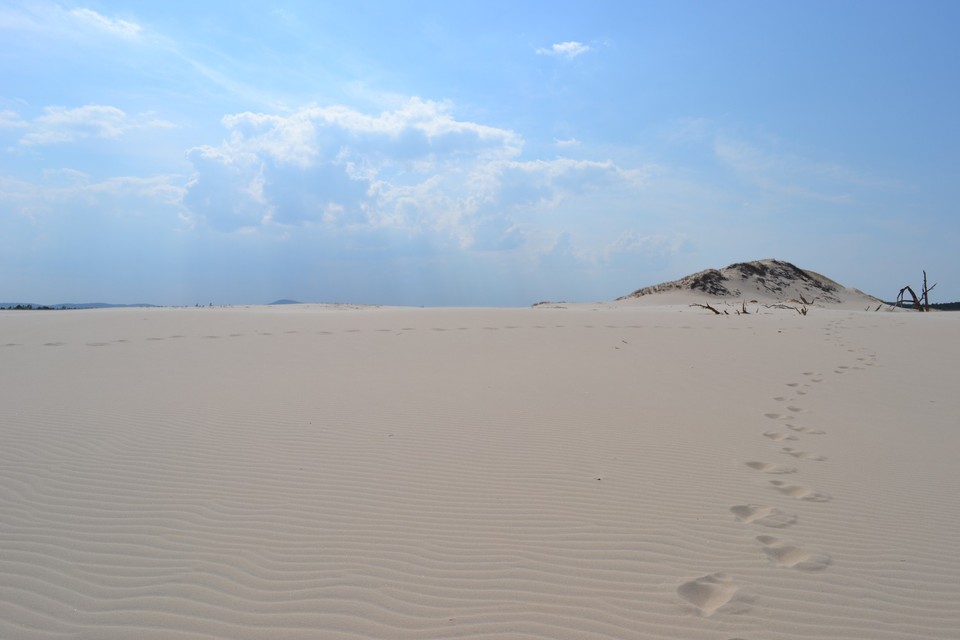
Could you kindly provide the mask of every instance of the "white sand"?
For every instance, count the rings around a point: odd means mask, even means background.
[[[0,312],[0,638],[142,639],[147,638],[509,638],[862,639],[956,638],[960,624],[960,407],[956,372],[960,357],[960,315],[813,309],[805,318],[788,309],[725,317],[685,305],[659,306],[649,302],[509,310],[316,307]]]

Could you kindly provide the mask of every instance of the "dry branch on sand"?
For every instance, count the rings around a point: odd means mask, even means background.
[[[899,291],[897,299],[897,305],[903,307],[904,293],[907,292],[911,295],[913,306],[917,311],[926,312],[930,312],[929,299],[929,293],[937,284],[927,287],[927,275],[925,269],[923,272],[923,289],[919,297],[912,288],[908,285],[904,287]]]
[[[712,306],[708,303],[701,304],[699,303],[694,303],[689,306],[694,306],[703,308],[708,309],[717,315],[725,314],[730,315],[726,311],[722,312],[718,310]]]
[[[807,304],[800,306],[795,306],[782,303],[765,304],[763,308],[788,309],[796,311],[801,315],[807,316],[808,310]],[[703,308],[711,311],[717,315],[730,315],[728,310],[719,310],[708,303],[693,303],[688,306]],[[741,302],[741,309],[735,309],[735,315],[751,315],[746,306],[746,302]]]
[[[808,312],[808,308],[806,304],[799,306],[795,306],[782,303],[776,303],[778,304],[763,305],[767,308],[788,309],[796,311],[801,315],[806,316]]]

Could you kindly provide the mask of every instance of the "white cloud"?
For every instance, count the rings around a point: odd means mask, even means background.
[[[573,138],[566,139],[554,139],[554,145],[559,148],[570,148],[579,146],[581,143],[579,139]]]
[[[558,200],[570,195],[589,193],[601,188],[642,188],[646,183],[650,175],[648,170],[625,170],[611,161],[580,160],[568,158],[557,158],[552,160],[512,161],[501,163],[501,178],[502,188],[522,189],[528,194],[538,193],[549,196],[549,200]],[[529,201],[519,193],[514,195],[515,201]]]
[[[523,221],[534,210],[546,210],[563,201],[603,189],[628,190],[645,186],[646,172],[623,169],[612,162],[563,158],[547,160],[520,160],[524,140],[514,131],[456,118],[450,104],[412,98],[395,109],[372,115],[344,106],[309,106],[287,115],[246,112],[226,116],[221,120],[230,133],[221,146],[192,148],[188,156],[197,171],[187,186],[184,204],[200,220],[215,229],[226,232],[270,226],[319,228],[330,234],[350,234],[351,242],[383,243],[385,238],[405,238],[434,248],[486,250],[512,249],[524,244],[528,224]]]
[[[869,179],[841,166],[811,160],[792,154],[769,151],[744,141],[721,136],[714,142],[713,151],[718,160],[745,181],[769,193],[795,198],[811,199],[834,203],[844,203],[850,201],[850,194],[837,191],[846,191],[855,186],[872,185],[878,186],[879,182]]]
[[[233,139],[248,148],[264,153],[276,161],[306,166],[318,156],[328,156],[341,150],[352,156],[373,152],[375,157],[366,156],[365,160],[391,164],[419,159],[434,161],[460,153],[470,152],[497,157],[512,157],[521,151],[522,140],[511,131],[456,119],[450,114],[450,105],[413,98],[400,108],[373,116],[339,105],[324,107],[312,106],[301,109],[288,117],[247,112],[225,116],[221,122],[233,133]]]
[[[14,129],[17,128],[25,128],[29,125],[27,122],[20,118],[19,114],[11,110],[0,110],[0,128]]]
[[[157,118],[151,112],[131,117],[119,108],[105,105],[87,105],[82,107],[70,108],[56,106],[46,107],[43,114],[29,121],[13,119],[16,115],[8,116],[17,126],[29,130],[19,139],[22,145],[35,145],[65,143],[87,138],[117,139],[131,130],[153,128],[172,128],[174,124]],[[5,120],[0,115],[0,124]]]
[[[159,175],[150,177],[118,176],[99,181],[91,181],[84,172],[68,168],[43,171],[43,181],[38,184],[10,178],[0,178],[0,198],[8,203],[12,210],[31,218],[41,215],[52,215],[85,207],[92,207],[103,213],[120,216],[139,215],[160,207],[170,211],[179,211],[184,193],[183,187],[178,185],[182,178],[175,175]]]
[[[472,202],[476,193],[461,194],[460,187],[471,182],[471,177],[482,164],[514,157],[522,149],[522,139],[511,131],[454,118],[450,105],[413,98],[395,110],[372,116],[344,106],[309,106],[286,116],[247,112],[229,115],[221,119],[231,135],[219,148],[196,148],[189,154],[198,171],[189,188],[187,204],[215,227],[225,230],[257,220],[284,224],[327,223],[375,226],[417,224],[430,224],[436,229],[450,227],[457,218],[477,207]],[[251,197],[253,181],[260,181],[259,198]],[[234,195],[213,194],[222,188]],[[248,207],[260,210],[255,216]]]
[[[580,42],[574,41],[568,41],[554,44],[549,48],[537,48],[536,53],[540,55],[549,55],[568,59],[572,59],[585,53],[591,51],[591,47]]]
[[[140,25],[126,20],[111,18],[86,8],[78,8],[70,11],[70,15],[83,24],[111,34],[119,37],[128,38],[134,38],[139,36],[143,30]]]

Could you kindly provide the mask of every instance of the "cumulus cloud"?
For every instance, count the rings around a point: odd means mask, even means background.
[[[449,105],[414,98],[396,110],[371,115],[343,106],[309,106],[288,115],[243,112],[222,118],[230,136],[219,148],[196,148],[188,154],[198,172],[188,187],[187,206],[220,229],[244,226],[255,219],[282,224],[387,225],[428,224],[440,230],[471,209],[470,201],[477,194],[461,191],[481,164],[513,157],[522,149],[522,139],[512,131],[454,118]],[[211,189],[232,193],[226,199],[206,192]]]
[[[642,170],[624,170],[611,161],[580,160],[568,158],[557,158],[552,160],[512,161],[500,163],[500,182],[505,201],[520,204],[536,202],[556,202],[567,197],[589,193],[602,188],[642,188],[649,174]]]
[[[480,250],[502,250],[520,247],[525,241],[523,217],[533,208],[550,208],[565,199],[609,187],[630,189],[643,185],[643,175],[617,167],[613,162],[568,159],[520,160],[524,139],[513,131],[455,117],[451,104],[412,98],[396,109],[370,115],[346,106],[309,106],[284,115],[247,112],[227,115],[221,120],[229,134],[219,147],[196,147],[187,154],[195,169],[183,202],[196,218],[223,232],[270,226],[318,228],[332,234],[349,234],[354,243],[366,233],[372,244],[383,238],[415,238],[433,247]]]
[[[230,231],[259,225],[268,213],[262,193],[263,177],[251,158],[233,157],[211,147],[199,147],[190,150],[187,155],[196,172],[186,187],[182,203],[191,211],[202,214],[210,226],[219,230]]]
[[[87,105],[82,107],[70,108],[56,106],[46,107],[42,115],[27,121],[16,119],[9,111],[6,118],[0,117],[0,121],[9,120],[21,128],[26,128],[27,132],[19,139],[22,145],[40,145],[73,142],[81,139],[90,138],[117,139],[131,130],[149,128],[171,128],[173,124],[156,118],[150,113],[131,116],[116,107],[104,105]]]
[[[591,51],[591,47],[583,43],[575,41],[568,41],[566,42],[556,43],[548,48],[537,48],[536,53],[540,55],[548,55],[568,59],[572,59]]]

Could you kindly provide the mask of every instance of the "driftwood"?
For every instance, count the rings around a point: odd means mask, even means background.
[[[714,313],[714,314],[721,315],[721,312],[707,303],[705,304],[694,303],[689,306],[694,306],[703,308],[708,309]]]
[[[787,309],[796,311],[801,315],[806,316],[808,312],[808,306],[811,302],[804,300],[803,306],[796,306],[783,303],[767,304],[761,305],[765,308]],[[694,307],[698,307],[710,310],[717,315],[729,315],[729,311],[725,310],[721,311],[707,303],[693,303],[688,306]],[[735,309],[736,315],[751,315],[746,306],[746,302],[742,300],[740,309]]]
[[[913,289],[908,285],[901,289],[898,295],[897,302],[899,306],[903,306],[904,294],[905,292],[909,292],[913,300],[913,307],[918,311],[924,311],[920,301]]]
[[[921,312],[930,312],[929,301],[929,293],[935,287],[937,283],[928,287],[927,282],[927,275],[925,269],[923,272],[923,289],[919,297],[912,288],[908,285],[904,287],[899,291],[897,299],[897,305],[902,307],[904,300],[904,293],[908,291],[912,299],[914,309]]]
[[[800,307],[783,303],[777,303],[775,304],[768,304],[763,306],[766,308],[787,309],[797,311],[801,315],[805,316],[808,312],[808,308],[806,304]]]

